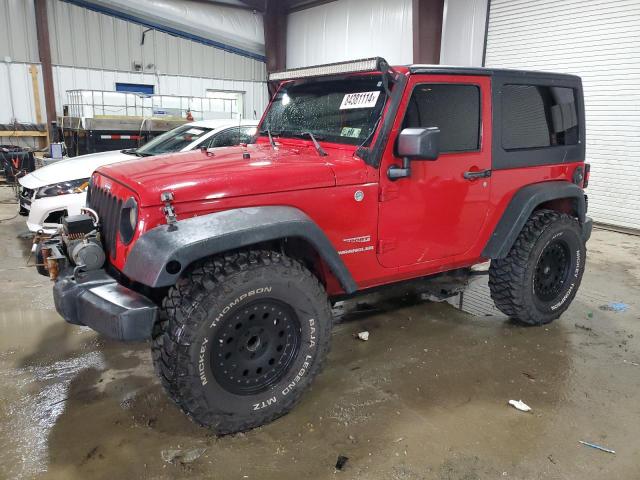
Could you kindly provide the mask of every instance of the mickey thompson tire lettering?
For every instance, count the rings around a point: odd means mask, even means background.
[[[549,323],[559,317],[569,306],[576,294],[581,281],[585,266],[586,249],[578,220],[566,214],[546,209],[535,211],[530,217],[506,258],[492,260],[489,272],[489,285],[492,298],[498,309],[511,318],[521,323],[529,325],[540,325]],[[544,252],[554,242],[561,242],[565,260],[564,281],[548,298],[542,298],[535,293],[536,270]]]
[[[264,250],[243,250],[204,260],[192,267],[169,291],[163,302],[160,320],[155,326],[152,347],[155,368],[167,393],[178,406],[197,423],[209,427],[219,434],[243,431],[269,422],[290,411],[321,368],[329,349],[331,324],[331,312],[324,289],[315,276],[298,261],[276,252]],[[214,366],[221,354],[222,337],[228,339],[229,333],[237,331],[237,317],[261,302],[275,302],[283,307],[297,323],[300,341],[291,343],[295,348],[280,368],[272,383],[259,390],[237,392],[220,378],[220,370],[214,375]],[[247,349],[255,346],[258,355],[258,340],[255,345],[247,342]]]

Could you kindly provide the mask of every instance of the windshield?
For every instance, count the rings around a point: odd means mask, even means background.
[[[261,127],[261,133],[266,133],[266,129],[270,130],[272,136],[296,136],[309,138],[308,131],[318,139],[338,143],[366,146],[380,116],[386,97],[382,84],[381,75],[370,76],[328,81],[300,82],[282,86],[275,97]]]
[[[145,156],[158,155],[173,152],[178,152],[190,144],[213,130],[210,128],[196,127],[187,125],[183,125],[160,135],[136,150],[133,153]]]

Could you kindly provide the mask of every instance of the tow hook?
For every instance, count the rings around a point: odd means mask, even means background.
[[[40,256],[42,260],[42,266],[48,273],[50,280],[55,281],[58,277],[60,272],[66,265],[66,258],[59,248],[59,241],[54,239],[41,242],[37,247],[36,252],[37,254],[39,249],[40,255],[36,254],[36,258]]]

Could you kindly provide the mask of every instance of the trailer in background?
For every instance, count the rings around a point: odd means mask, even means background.
[[[242,95],[237,92],[220,92],[208,97],[198,97],[163,95],[149,95],[137,93],[90,90],[69,90],[67,94],[68,104],[64,106],[64,116],[57,118],[68,157],[106,151],[119,150],[139,147],[156,136],[190,121],[210,119],[237,119],[242,111]]]

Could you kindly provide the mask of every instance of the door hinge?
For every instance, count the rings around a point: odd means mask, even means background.
[[[382,254],[392,250],[396,248],[398,242],[394,239],[390,239],[388,240],[378,240],[377,247],[377,252],[378,254]]]

